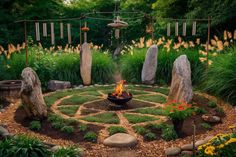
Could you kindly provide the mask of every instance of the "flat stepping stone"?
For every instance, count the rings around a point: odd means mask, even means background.
[[[119,133],[115,134],[105,139],[103,143],[104,145],[112,147],[132,147],[136,145],[137,144],[137,140],[134,136],[124,133]]]

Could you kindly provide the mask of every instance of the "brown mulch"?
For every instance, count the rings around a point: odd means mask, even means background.
[[[179,146],[185,144],[191,143],[192,137],[188,135],[187,137],[181,138],[174,141],[167,142],[161,139],[161,140],[150,142],[143,142],[140,138],[137,146],[133,148],[110,148],[105,146],[101,143],[96,144],[83,142],[84,143],[79,143],[80,147],[85,148],[86,156],[91,157],[111,157],[116,155],[114,154],[118,154],[121,152],[125,152],[122,154],[128,154],[128,157],[132,157],[132,155],[138,157],[164,157],[164,150],[169,147],[175,146]],[[37,137],[43,141],[46,142],[60,145],[64,145],[79,144],[68,140],[58,139],[53,138],[49,136],[34,132],[16,122],[14,116],[19,104],[19,103],[6,107],[6,111],[4,113],[0,113],[0,123],[6,124],[10,133],[17,134],[26,134],[30,136]],[[226,133],[231,131],[228,126],[236,124],[236,110],[232,106],[222,103],[224,102],[219,102],[221,106],[226,114],[224,118],[220,124],[214,126],[213,130],[208,131],[202,134],[196,135],[196,139],[201,139],[206,137],[210,135],[215,135],[219,133]],[[190,126],[185,126],[185,128],[188,127],[190,128]],[[120,155],[125,157],[126,155]]]

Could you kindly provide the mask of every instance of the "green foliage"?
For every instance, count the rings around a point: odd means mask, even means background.
[[[217,108],[215,110],[219,113],[224,113],[224,112],[223,108],[219,107],[215,107]]]
[[[105,83],[109,83],[113,82],[114,64],[111,57],[105,54],[103,54],[99,52],[94,52],[93,54],[92,71],[92,81],[95,85],[95,83],[101,83],[99,84]]]
[[[64,147],[57,150],[53,153],[52,157],[78,157],[78,148],[74,147],[75,146],[71,146],[69,147],[64,148],[66,147]]]
[[[196,107],[194,108],[194,112],[196,112],[198,114],[205,114],[207,112],[204,108],[200,107]]]
[[[154,121],[159,119],[159,118],[148,116],[141,115],[129,114],[125,113],[124,116],[129,122],[134,124],[139,123],[150,121]]]
[[[147,130],[145,127],[136,125],[134,126],[133,127],[134,130],[137,134],[144,135],[150,130]]]
[[[58,109],[60,112],[69,116],[74,116],[74,115],[77,111],[79,107],[80,106],[62,106],[58,107]]]
[[[60,122],[53,122],[51,123],[53,128],[58,129],[60,129],[64,127],[66,125],[64,123]]]
[[[173,126],[169,125],[164,125],[163,124],[161,137],[166,141],[174,140],[178,138],[177,133],[175,131]]]
[[[53,122],[63,122],[64,121],[63,117],[59,116],[61,115],[53,114],[49,114],[48,119],[48,121]]]
[[[162,97],[164,96],[158,95],[154,95],[156,96],[150,95],[145,96],[147,95],[145,95],[141,95],[143,96],[138,96],[135,98],[142,100],[154,102],[158,103],[162,103],[166,102],[166,98]]]
[[[79,126],[79,131],[84,132],[88,129],[88,128],[87,124],[82,124],[82,122]]]
[[[142,108],[138,109],[131,111],[134,112],[144,114],[159,115],[166,115],[165,111],[161,108],[150,108],[152,109],[148,108]]]
[[[99,114],[92,116],[88,116],[80,119],[87,121],[92,122],[104,123],[113,124],[118,124],[119,122],[119,120],[116,114],[112,112],[108,112],[106,113]]]
[[[232,53],[222,55],[213,60],[213,63],[209,68],[204,76],[205,83],[204,86],[205,91],[209,92],[215,95],[224,99],[234,105],[235,105],[236,99],[236,63],[235,65],[236,59],[236,54],[232,48]]]
[[[64,119],[65,123],[68,125],[74,125],[78,124],[78,120],[71,118],[67,119]]]
[[[97,134],[95,132],[89,131],[91,132],[87,132],[84,136],[84,140],[91,142],[96,142],[97,140]]]
[[[208,107],[212,108],[216,108],[217,107],[217,103],[215,101],[211,101],[208,103]]]
[[[90,96],[81,96],[75,95],[67,99],[64,99],[59,105],[59,106],[66,105],[78,105],[78,106],[86,102],[96,100],[97,98],[98,97]]]
[[[152,141],[156,139],[157,138],[155,134],[151,132],[149,132],[144,135],[144,139],[148,141]]]
[[[108,129],[109,135],[112,135],[118,133],[126,133],[126,129],[120,126],[110,126]]]
[[[37,131],[41,130],[41,125],[40,121],[32,121],[30,124],[29,128],[32,130],[36,130]]]
[[[201,127],[205,128],[206,129],[211,129],[212,127],[209,123],[203,122],[205,123],[201,123]]]
[[[17,156],[22,157],[28,156],[43,157],[49,157],[50,154],[46,147],[42,142],[37,139],[28,137],[26,136],[21,135],[13,138],[8,139],[1,141],[0,142],[0,156],[9,157]]]
[[[74,132],[74,127],[72,126],[65,126],[60,129],[63,133],[64,132],[70,134]]]

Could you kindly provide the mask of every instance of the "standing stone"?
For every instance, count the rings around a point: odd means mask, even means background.
[[[41,119],[47,117],[47,107],[43,98],[41,87],[41,83],[35,71],[34,71],[30,68],[28,67],[23,70],[21,75],[22,79],[21,95],[22,103],[28,117],[32,118]]]
[[[167,101],[171,101],[176,100],[177,102],[186,101],[187,103],[191,101],[193,97],[192,85],[191,78],[191,72],[190,63],[188,60],[186,55],[181,55],[175,60],[172,71],[172,79],[171,86]]]
[[[157,45],[152,45],[148,50],[146,55],[142,70],[141,79],[142,79],[142,83],[147,84],[154,84],[155,80],[156,73],[157,67],[157,63],[158,49]]]
[[[89,44],[85,42],[82,46],[82,47],[80,55],[80,72],[82,79],[84,85],[90,85],[91,83],[91,76],[92,60],[92,56],[89,46]]]

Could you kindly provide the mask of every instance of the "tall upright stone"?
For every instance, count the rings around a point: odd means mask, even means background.
[[[154,84],[155,82],[156,73],[157,67],[157,63],[158,49],[157,45],[152,45],[148,50],[146,55],[142,70],[141,79],[142,79],[142,83],[147,84]]]
[[[29,118],[42,119],[46,117],[47,117],[47,107],[43,98],[41,87],[41,83],[35,71],[32,69],[28,67],[24,69],[23,70],[21,75],[22,79],[21,96],[21,97],[24,110],[25,110],[27,115]]]
[[[177,102],[181,102],[183,101],[187,102],[187,103],[191,101],[193,97],[192,85],[191,78],[191,70],[190,63],[186,55],[181,55],[175,60],[172,71],[172,79],[171,86],[167,101],[171,101],[176,100]]]
[[[85,42],[82,46],[82,47],[80,55],[80,72],[82,79],[84,85],[90,85],[91,83],[91,77],[92,61],[92,56],[91,51],[89,47],[89,44]]]

